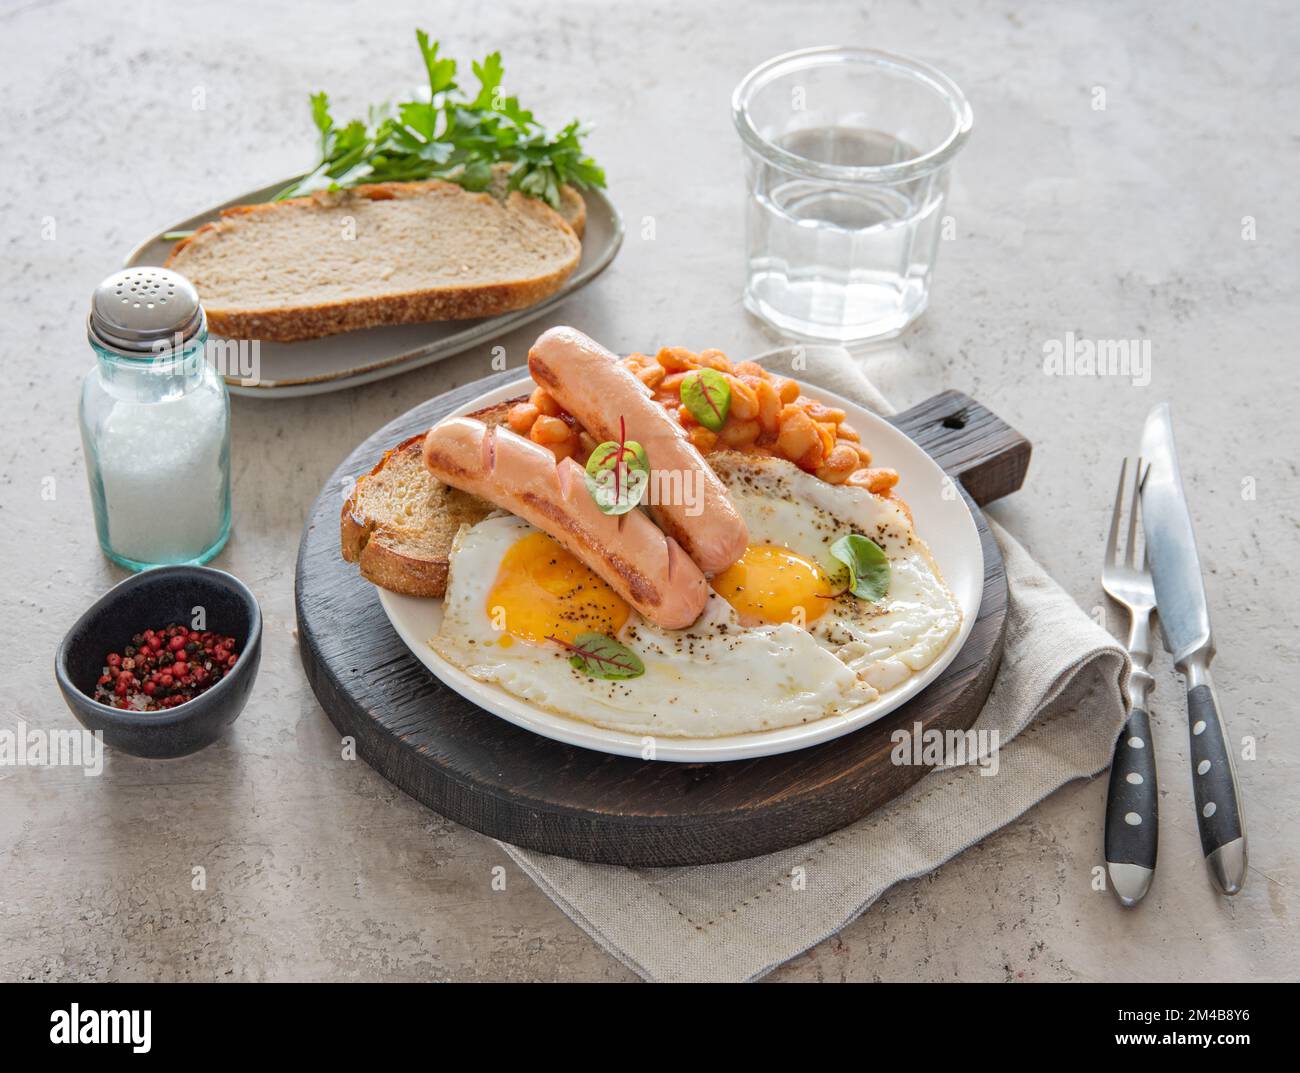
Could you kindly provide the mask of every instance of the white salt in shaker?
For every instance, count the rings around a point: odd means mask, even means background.
[[[107,278],[93,293],[87,333],[97,361],[82,383],[80,424],[99,544],[108,558],[135,571],[166,564],[206,563],[224,547],[230,531],[229,400],[224,381],[205,359],[207,333],[205,317],[194,286],[180,274],[162,268],[143,267],[124,270]]]

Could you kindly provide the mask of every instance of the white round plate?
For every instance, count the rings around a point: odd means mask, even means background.
[[[849,421],[871,447],[874,464],[895,468],[900,474],[899,493],[912,510],[917,533],[927,542],[963,614],[963,627],[931,665],[867,706],[811,723],[775,730],[707,739],[657,737],[654,742],[656,760],[697,763],[741,760],[798,750],[839,737],[875,722],[923,690],[939,676],[964,645],[978,615],[984,580],[983,555],[975,522],[962,496],[944,495],[951,483],[942,470],[918,445],[883,419],[846,399],[812,385],[803,384],[804,394],[846,411]],[[381,604],[402,641],[443,683],[485,711],[553,740],[617,755],[643,757],[644,737],[606,729],[543,710],[492,684],[477,681],[436,654],[426,641],[437,633],[442,619],[442,600],[403,596],[378,588]],[[463,415],[532,390],[532,380],[522,379],[488,393],[448,415]]]

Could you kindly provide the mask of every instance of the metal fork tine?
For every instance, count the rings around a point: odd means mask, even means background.
[[[1122,510],[1128,460],[1126,457],[1122,464],[1121,473],[1119,478],[1106,551],[1106,562],[1118,562],[1117,543]]]
[[[1137,527],[1140,510],[1140,494],[1143,473],[1141,456],[1136,460],[1132,502],[1129,523],[1126,562],[1129,567],[1135,567],[1136,563]]]

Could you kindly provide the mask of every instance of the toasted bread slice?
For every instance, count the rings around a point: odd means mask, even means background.
[[[422,459],[423,433],[388,450],[370,473],[360,478],[341,511],[341,550],[345,561],[358,563],[362,576],[373,583],[398,594],[439,598],[445,594],[452,541],[462,524],[475,524],[496,509],[491,503],[440,483],[425,469]],[[474,417],[493,425],[502,423],[514,399],[475,413]]]
[[[573,227],[546,204],[518,193],[471,193],[452,183],[382,183],[265,204],[233,207],[177,245],[165,264],[188,277],[196,285],[213,332],[224,337],[291,342],[381,325],[486,317],[533,305],[555,293],[578,265],[582,247]],[[586,217],[566,198],[567,211],[582,223]]]

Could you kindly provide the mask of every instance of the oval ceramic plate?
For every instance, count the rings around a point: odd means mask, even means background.
[[[226,376],[231,393],[257,397],[290,397],[335,391],[392,376],[444,359],[536,319],[591,281],[611,263],[621,246],[624,231],[621,217],[604,193],[595,189],[582,191],[587,213],[580,264],[558,292],[534,306],[489,318],[402,325],[365,329],[298,343],[260,343],[260,376],[256,383]],[[194,229],[219,217],[221,210],[234,205],[264,203],[294,180],[289,178],[230,200],[179,223],[142,242],[126,257],[125,266],[162,265],[176,243],[162,235]]]
[[[932,665],[872,703],[846,713],[799,726],[710,739],[656,738],[656,760],[700,763],[739,760],[798,750],[845,735],[878,720],[926,688],[944,670],[963,646],[977,618],[983,587],[984,565],[976,524],[962,496],[944,497],[949,482],[942,470],[917,444],[880,417],[847,400],[812,385],[804,385],[804,394],[846,411],[850,422],[871,446],[874,464],[896,468],[900,474],[899,492],[911,507],[918,535],[927,542],[964,615],[962,628]],[[551,739],[616,755],[642,757],[644,744],[642,736],[605,729],[538,708],[492,684],[480,682],[441,658],[426,643],[441,627],[442,600],[408,597],[377,589],[381,603],[396,632],[415,656],[451,689],[488,712]],[[532,390],[532,380],[524,379],[501,387],[460,408],[449,417],[471,412]]]

